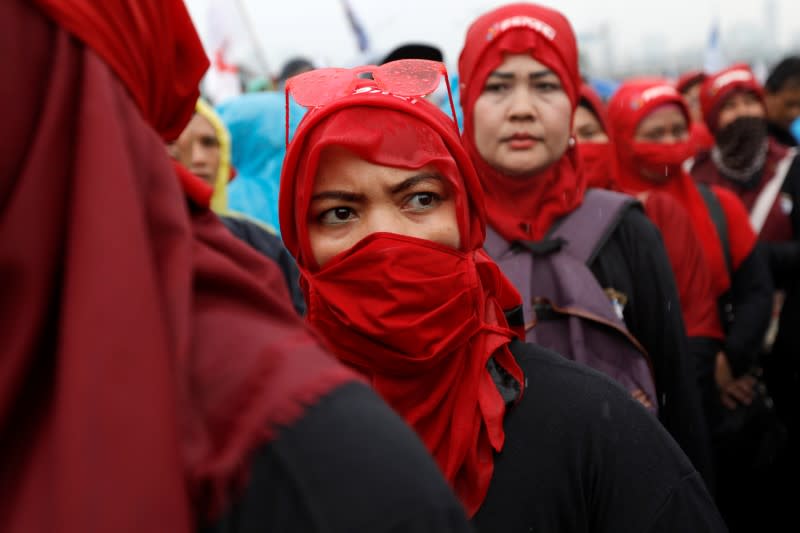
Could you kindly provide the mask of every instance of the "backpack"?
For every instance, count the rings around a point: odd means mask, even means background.
[[[643,392],[652,406],[650,410],[655,413],[658,406],[652,364],[645,349],[630,333],[621,317],[621,306],[615,311],[615,305],[597,281],[589,266],[612,234],[629,208],[641,208],[641,204],[631,196],[598,189],[589,189],[581,206],[560,220],[541,242],[514,242],[517,252],[494,259],[523,296],[523,309],[527,341],[553,350],[568,358],[589,366],[611,377],[631,392]],[[486,239],[503,239],[491,230]],[[527,302],[527,295],[537,295]]]

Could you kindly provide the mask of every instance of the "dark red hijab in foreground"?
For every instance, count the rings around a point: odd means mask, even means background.
[[[570,147],[560,160],[538,174],[528,177],[506,176],[485,162],[475,146],[474,106],[483,89],[488,76],[503,62],[506,54],[530,53],[532,57],[553,71],[559,78],[572,104],[573,113],[578,102],[580,81],[576,40],[569,21],[559,12],[534,4],[520,3],[505,6],[481,16],[470,26],[459,60],[460,91],[464,120],[463,142],[477,171],[486,194],[486,202],[489,225],[507,240],[539,240],[543,238],[554,221],[571,212],[582,202],[586,186],[585,181],[578,169],[576,149]],[[565,117],[565,121],[571,121],[571,117]]]
[[[680,108],[689,123],[689,112],[680,93],[665,80],[654,78],[628,80],[619,88],[609,102],[608,111],[609,121],[616,145],[619,169],[618,180],[621,190],[634,194],[649,191],[663,191],[677,200],[688,212],[701,243],[712,274],[715,295],[719,296],[729,287],[730,282],[719,238],[704,202],[691,177],[684,171],[682,164],[691,154],[689,140],[670,144],[666,143],[639,142],[634,139],[639,124],[646,116],[661,106],[672,104]],[[670,174],[663,181],[657,182],[643,177],[642,172],[644,168]]]
[[[221,510],[246,479],[250,453],[273,435],[278,425],[298,418],[309,401],[352,376],[321,351],[292,312],[280,272],[230,236],[214,215],[202,209],[191,216],[161,138],[179,133],[191,115],[206,59],[183,6],[179,0],[76,2],[29,2],[10,0],[0,3],[0,48],[8,76],[0,87],[5,124],[0,161],[0,268],[4,278],[0,314],[3,355],[0,359],[0,523],[7,532],[185,532],[195,530],[196,520]]]
[[[303,275],[301,283],[308,303],[307,318],[328,340],[336,356],[365,375],[379,393],[419,434],[471,516],[475,514],[485,498],[493,473],[493,452],[503,449],[505,405],[486,367],[490,356],[522,385],[524,378],[507,345],[516,334],[507,325],[502,311],[521,305],[519,295],[481,248],[484,237],[484,213],[479,182],[460,143],[454,122],[424,100],[406,99],[378,92],[348,96],[330,105],[308,111],[288,148],[281,180],[280,207],[281,226],[286,245],[297,260]],[[461,243],[459,250],[424,240],[388,233],[373,233],[319,268],[312,256],[307,225],[309,204],[320,157],[326,147],[340,146],[375,164],[413,170],[432,164],[444,177],[455,199]]]

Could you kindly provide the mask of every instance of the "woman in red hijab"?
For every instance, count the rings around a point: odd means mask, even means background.
[[[309,320],[341,360],[361,373],[422,438],[480,531],[666,531],[679,522],[692,530],[717,531],[722,526],[699,475],[658,422],[613,381],[542,348],[520,342],[519,295],[481,248],[486,226],[481,184],[459,139],[456,123],[423,98],[396,95],[414,71],[405,62],[370,68],[376,82],[355,76],[337,92],[332,81],[348,77],[340,71],[319,71],[288,80],[290,94],[316,93],[320,100],[304,117],[288,147],[281,180],[280,209],[282,233],[301,270]],[[403,73],[395,88],[384,77],[387,66]]]
[[[581,349],[590,353],[590,361],[602,360],[610,353],[633,349],[646,354],[652,364],[659,418],[703,473],[711,467],[706,433],[673,275],[657,229],[626,197],[602,191],[586,192],[586,180],[580,169],[575,140],[571,135],[574,112],[579,100],[578,52],[574,33],[568,20],[559,12],[535,4],[523,3],[504,6],[481,16],[469,28],[459,62],[464,127],[463,140],[486,193],[488,225],[485,248],[521,292],[528,326],[527,340],[553,347],[564,338],[581,339],[585,331],[598,332],[599,342],[573,342],[563,354],[574,358]],[[598,249],[585,261],[573,262],[574,269],[590,270],[583,276],[592,291],[577,290],[572,302],[553,305],[570,312],[566,318],[539,304],[553,285],[564,286],[534,275],[536,253],[559,259],[571,254],[558,249],[560,240],[549,238],[572,218],[593,212],[602,213],[623,202],[625,206],[596,245]],[[582,324],[582,332],[562,331],[576,323]],[[611,345],[623,336],[629,342]],[[589,229],[593,221],[579,223]],[[601,291],[599,300],[588,300]],[[566,269],[554,269],[560,276]]]
[[[714,402],[718,387],[720,400],[729,409],[744,409],[752,400],[755,380],[749,373],[758,363],[757,359],[768,321],[771,301],[771,282],[765,259],[756,247],[756,238],[741,202],[730,192],[712,186],[710,199],[705,198],[683,166],[691,150],[688,134],[689,112],[681,95],[665,80],[646,78],[626,81],[610,100],[608,110],[612,133],[616,141],[619,169],[618,179],[621,187],[634,192],[663,191],[679,201],[689,214],[694,230],[700,238],[704,254],[713,274],[715,295],[721,299],[724,293],[728,293],[729,308],[724,311],[725,339],[713,364],[709,358],[705,375],[715,375],[715,381],[709,380],[709,398],[707,410],[713,427],[719,427],[719,416],[715,414]],[[720,461],[720,498],[730,491],[729,477],[740,471],[739,467]],[[714,205],[720,211],[721,221],[713,219]],[[724,226],[726,230],[725,235],[718,229]]]
[[[3,531],[14,533],[189,532],[220,518],[219,530],[328,531],[467,531],[462,510],[419,440],[360,380],[326,353],[288,305],[288,295],[278,269],[232,236],[206,206],[187,204],[162,143],[178,135],[190,118],[207,60],[183,4],[177,0],[37,1],[8,0],[0,3],[0,53],[11,76],[2,83],[0,105],[10,127],[4,130],[0,199],[0,269],[4,274],[0,313],[3,353],[0,359],[0,519]]]
[[[705,72],[697,70],[690,70],[681,75],[675,82],[675,88],[684,98],[687,104],[690,114],[691,119],[689,136],[692,156],[704,151],[708,150],[714,145],[714,139],[704,121],[702,111],[700,100],[700,90],[703,83],[707,76]]]
[[[693,228],[692,221],[684,207],[668,193],[661,191],[642,191],[621,189],[617,179],[616,151],[607,119],[605,105],[595,91],[585,83],[581,88],[581,97],[575,116],[573,128],[584,173],[590,186],[628,192],[640,200],[649,219],[659,228],[677,284],[683,316],[692,357],[695,361],[709,361],[717,353],[719,343],[724,337],[717,307],[718,294],[714,292],[711,273],[703,252],[701,242]],[[699,383],[707,382],[710,376],[700,374]]]

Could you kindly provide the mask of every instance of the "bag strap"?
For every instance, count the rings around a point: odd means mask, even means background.
[[[714,225],[717,231],[719,240],[722,247],[725,263],[729,276],[732,276],[733,268],[727,226],[727,222],[723,208],[719,200],[710,188],[704,184],[696,184],[696,185],[712,219]]]
[[[790,168],[796,160],[797,148],[790,148],[787,153],[780,161],[777,165],[774,176],[758,195],[750,214],[750,220],[756,234],[760,234],[761,231],[789,172]]]
[[[564,242],[563,249],[572,256],[585,264],[590,265],[618,226],[628,208],[641,205],[637,199],[628,195],[600,189],[588,189],[582,203],[577,209],[559,221],[558,225],[551,230],[550,239]]]

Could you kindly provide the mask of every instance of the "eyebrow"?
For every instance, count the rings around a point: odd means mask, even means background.
[[[545,69],[540,71],[532,72],[528,75],[529,80],[535,80],[552,75],[556,75],[553,71],[549,69]],[[515,78],[516,74],[512,72],[506,72],[497,70],[490,73],[489,77],[498,77],[498,78],[511,80]]]
[[[390,189],[391,194],[394,195],[405,191],[424,181],[432,181],[443,182],[443,176],[433,172],[424,172],[410,177],[401,182]]]
[[[331,190],[329,191],[325,191],[315,194],[311,198],[311,202],[322,200],[336,200],[354,203],[362,202],[365,200],[365,196],[361,194],[338,190]]]
[[[322,200],[336,200],[354,203],[364,202],[366,199],[366,195],[340,190],[330,190],[314,194],[311,198],[311,202]],[[404,180],[390,189],[392,195],[400,193],[407,190],[424,181],[444,181],[441,175],[431,172],[424,172],[419,174],[412,176]]]

